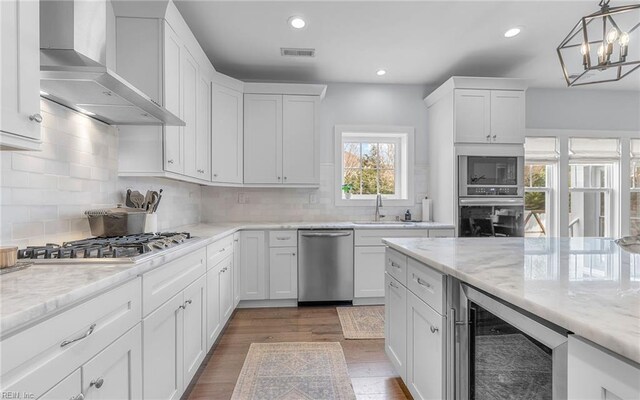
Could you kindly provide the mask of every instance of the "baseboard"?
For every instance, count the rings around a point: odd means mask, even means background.
[[[353,303],[354,306],[361,305],[384,305],[385,303],[385,298],[383,297],[367,297],[365,298],[354,298]]]
[[[237,308],[258,308],[281,307],[297,307],[297,299],[283,299],[279,300],[243,300],[238,303]]]

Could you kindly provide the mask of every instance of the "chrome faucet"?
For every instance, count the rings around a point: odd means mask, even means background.
[[[386,216],[380,214],[380,208],[384,207],[383,206],[382,202],[382,198],[381,194],[378,193],[376,197],[375,214],[375,222],[379,222],[381,218],[383,218]]]

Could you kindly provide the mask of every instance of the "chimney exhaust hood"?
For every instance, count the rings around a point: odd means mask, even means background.
[[[115,49],[108,48],[108,34],[115,35],[115,18],[110,3],[106,0],[40,0],[40,25],[41,69],[40,79],[41,96],[89,115],[110,125],[152,125],[185,126],[184,121],[163,107],[144,93],[108,68],[108,53]],[[108,26],[113,26],[114,30],[109,30]]]

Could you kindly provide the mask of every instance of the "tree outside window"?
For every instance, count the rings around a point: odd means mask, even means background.
[[[552,188],[549,179],[551,173],[552,165],[541,163],[527,163],[525,166],[524,176],[525,192],[525,236],[530,237],[544,237],[550,234],[549,224],[550,220],[550,197]]]

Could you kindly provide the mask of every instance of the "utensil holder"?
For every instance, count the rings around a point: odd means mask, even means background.
[[[145,226],[145,232],[148,233],[155,233],[158,231],[157,214],[155,213],[148,213],[147,215],[146,213]]]

